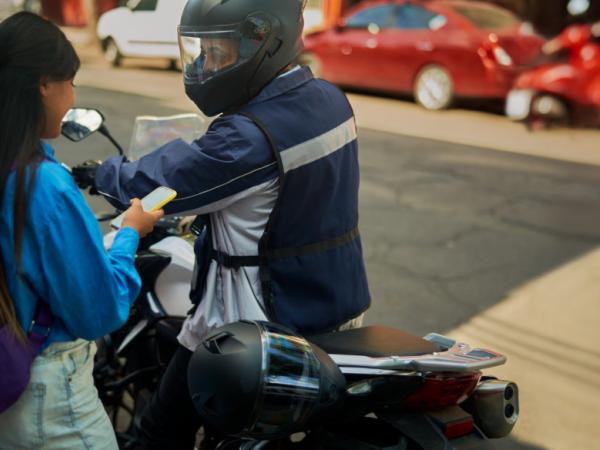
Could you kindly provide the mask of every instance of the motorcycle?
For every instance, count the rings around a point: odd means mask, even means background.
[[[280,449],[323,450],[440,450],[494,449],[491,438],[502,438],[510,433],[519,416],[518,389],[515,383],[482,375],[482,370],[505,364],[506,357],[490,350],[474,348],[433,332],[422,338],[389,327],[373,326],[304,337],[274,323],[241,321],[213,330],[195,352],[188,367],[189,392],[196,408],[206,422],[224,437],[217,448],[223,450]]]
[[[93,376],[100,398],[108,413],[116,433],[120,449],[132,448],[136,443],[135,422],[158,385],[159,378],[177,347],[177,336],[190,307],[189,292],[195,256],[193,248],[194,237],[189,230],[189,219],[173,216],[160,219],[152,232],[141,240],[136,254],[135,265],[142,281],[142,287],[130,311],[129,318],[124,326],[97,341],[98,350],[94,366]],[[137,119],[128,153],[129,158],[142,156],[147,152],[176,137],[186,136],[189,140],[201,130],[203,119],[196,115],[180,115],[164,118],[153,118],[145,116]],[[102,114],[96,110],[76,108],[67,112],[62,125],[62,135],[77,143],[97,131],[104,135],[115,147],[120,155],[125,155],[123,149],[106,128]],[[108,213],[99,213],[96,218],[101,222],[107,222],[118,216],[120,210]],[[104,245],[107,250],[111,246],[117,231],[110,231],[104,235]],[[83,165],[73,169],[75,177],[87,168]]]
[[[591,25],[573,25],[566,28],[560,35],[546,43],[543,48],[543,53],[546,57],[542,64],[523,73],[517,79],[507,98],[506,107],[506,115],[513,120],[525,122],[529,129],[547,128],[553,125],[567,125],[600,126],[600,21]]]
[[[506,437],[519,418],[518,386],[514,383],[483,375],[482,370],[506,363],[504,355],[488,350],[474,348],[433,332],[422,338],[392,328],[373,326],[304,337],[273,323],[241,321],[214,330],[196,350],[189,367],[190,393],[197,409],[211,429],[217,431],[217,450],[246,449],[443,450],[494,449],[491,439]],[[142,279],[142,288],[125,326],[101,339],[94,370],[94,378],[100,397],[112,420],[121,449],[131,448],[136,443],[135,432],[140,413],[158,384],[159,379],[177,345],[176,337],[190,306],[188,295],[194,263],[193,236],[180,226],[182,218],[170,217],[161,220],[151,234],[141,241],[136,258],[136,267]],[[63,123],[63,135],[78,142],[97,130],[116,143],[104,125],[102,115],[94,110],[75,109],[68,113]],[[109,246],[114,233],[105,235],[105,244]],[[102,214],[101,220],[110,220],[116,214]],[[240,362],[234,359],[244,355],[250,355]]]

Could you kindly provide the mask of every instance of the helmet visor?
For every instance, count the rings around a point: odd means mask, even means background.
[[[254,420],[248,430],[252,434],[265,436],[290,433],[295,427],[309,419],[312,413],[319,404],[320,388],[320,364],[308,342],[300,336],[291,335],[288,330],[279,327],[275,324],[262,322],[257,322],[261,331],[263,362],[263,381],[262,396],[258,401]]]
[[[259,16],[254,16],[246,19],[243,23],[225,27],[201,27],[179,26],[178,31],[179,44],[183,70],[185,84],[202,84],[218,75],[231,70],[254,58],[263,47],[271,32],[271,24],[267,19]]]

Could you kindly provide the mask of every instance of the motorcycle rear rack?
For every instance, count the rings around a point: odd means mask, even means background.
[[[429,354],[410,356],[412,355],[375,357],[356,355],[331,354],[329,355],[338,366],[342,372],[347,374],[356,373],[358,367],[360,373],[365,373],[371,370],[373,375],[382,374],[388,371],[413,372],[473,372],[505,364],[507,359],[504,355],[490,350],[477,348],[473,349],[466,344],[457,342],[447,337],[436,334],[428,334],[424,339],[438,344],[446,350]]]

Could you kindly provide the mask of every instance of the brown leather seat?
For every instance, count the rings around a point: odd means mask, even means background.
[[[420,355],[443,351],[438,345],[406,332],[396,329],[378,325],[377,325],[343,331],[310,336],[308,340],[330,354],[357,355],[375,357]]]

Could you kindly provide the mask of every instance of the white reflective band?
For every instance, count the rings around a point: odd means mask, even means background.
[[[333,129],[325,133],[310,140],[289,148],[281,152],[281,157],[285,173],[310,163],[335,152],[356,139],[357,135],[354,117],[350,119]]]

